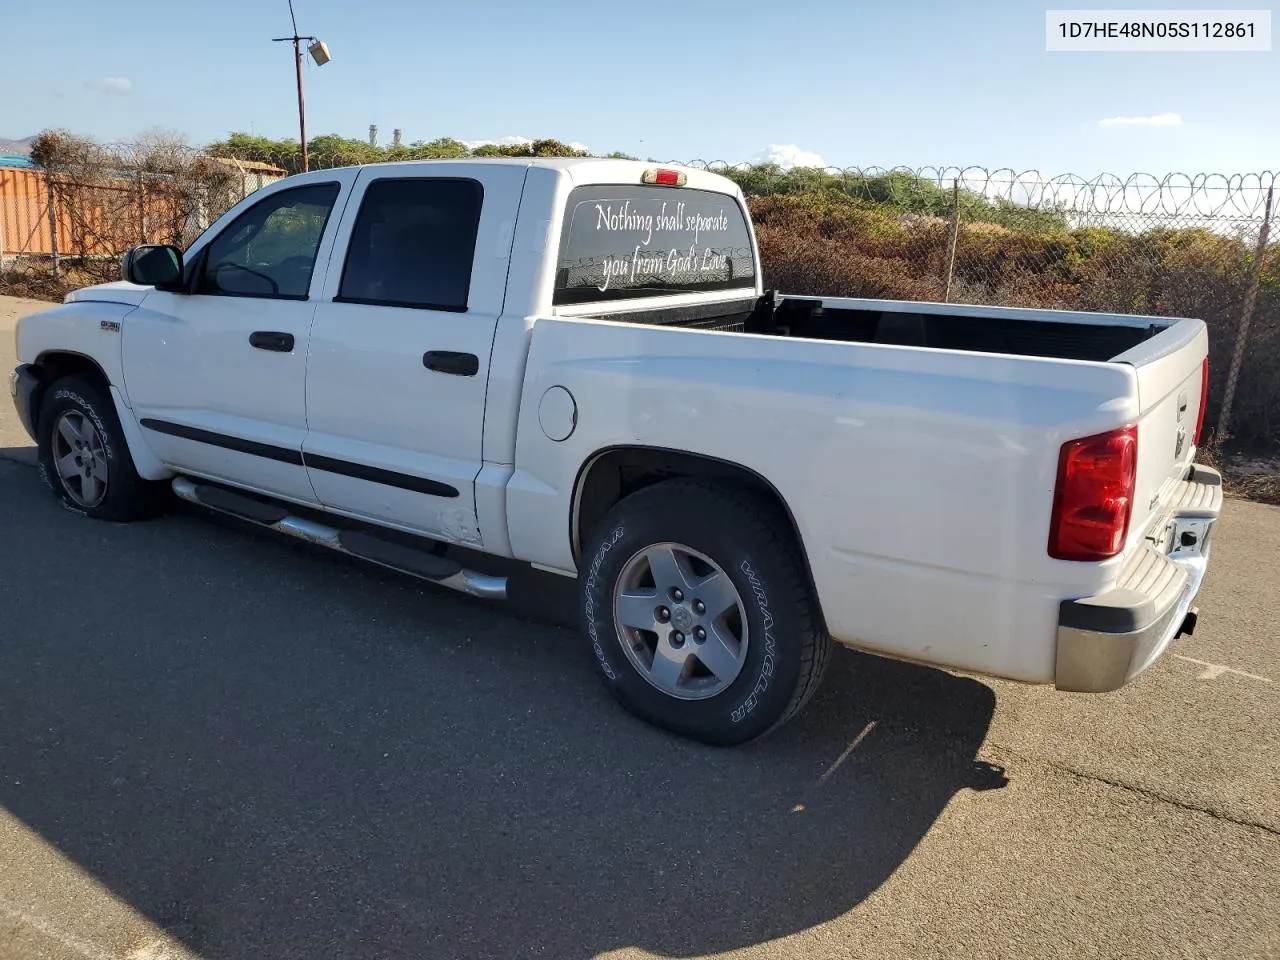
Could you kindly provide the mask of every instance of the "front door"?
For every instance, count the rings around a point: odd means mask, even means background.
[[[341,262],[336,254],[314,320],[306,382],[308,425],[304,454],[314,490],[322,504],[356,516],[451,542],[478,543],[474,483],[482,463],[482,439],[491,347],[504,296],[513,229],[526,167],[433,164],[429,166],[386,164],[362,170],[348,205],[359,213],[346,217],[335,249],[347,252]]]
[[[316,502],[300,455],[306,430],[305,369],[314,305],[310,289],[320,282],[337,227],[340,197],[356,176],[353,171],[338,171],[299,185],[271,187],[188,253],[187,293],[153,291],[123,325],[123,366],[129,401],[152,451],[176,470],[303,502]]]

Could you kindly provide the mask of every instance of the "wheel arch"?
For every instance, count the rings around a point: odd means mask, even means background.
[[[804,537],[791,507],[774,484],[759,472],[736,462],[682,450],[638,444],[622,444],[599,449],[584,461],[575,479],[569,522],[570,544],[575,565],[581,566],[583,544],[611,508],[631,493],[663,481],[678,478],[715,479],[752,489],[770,500],[787,522],[813,597],[817,599],[816,586]]]
[[[33,429],[38,436],[41,428],[40,415],[48,389],[55,383],[69,376],[81,376],[100,388],[107,400],[111,403],[138,473],[145,480],[163,480],[173,476],[173,471],[156,457],[148,445],[119,386],[113,383],[99,362],[92,357],[75,351],[57,348],[44,351],[38,355],[32,365],[37,372],[39,383],[32,396],[31,413]]]
[[[84,376],[109,393],[112,386],[111,381],[99,362],[86,354],[64,349],[49,349],[38,355],[32,365],[36,372],[39,383],[32,395],[32,422],[37,431],[40,426],[39,417],[48,388],[54,383],[68,376]]]

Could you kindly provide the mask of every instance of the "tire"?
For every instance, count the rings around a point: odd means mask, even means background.
[[[164,484],[144,480],[138,475],[112,402],[106,391],[84,377],[72,376],[56,381],[47,390],[38,416],[38,463],[42,478],[67,509],[95,519],[120,522],[149,518],[160,512],[164,502]]]
[[[819,686],[831,645],[789,524],[773,502],[739,485],[677,478],[642,489],[616,504],[597,527],[584,551],[584,566],[579,577],[581,627],[591,645],[598,674],[614,697],[631,713],[665,730],[714,746],[733,746],[761,737],[796,715]],[[682,583],[679,594],[672,594],[668,585]]]

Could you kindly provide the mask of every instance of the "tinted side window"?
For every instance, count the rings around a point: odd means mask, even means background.
[[[199,293],[298,299],[307,298],[319,244],[340,189],[337,183],[322,183],[281,191],[262,200],[241,214],[209,244],[198,288]]]
[[[459,311],[466,311],[484,189],[474,180],[435,178],[379,179],[368,186],[355,222],[338,297],[340,301]]]
[[[563,230],[553,303],[563,305],[617,299],[755,287],[755,266],[748,227],[742,209],[733,197],[715,192],[657,186],[613,185],[578,187],[570,193]]]

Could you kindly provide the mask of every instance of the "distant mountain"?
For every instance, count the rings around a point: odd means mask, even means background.
[[[13,140],[0,138],[0,155],[13,156],[29,156],[35,137],[34,135],[18,140]]]

